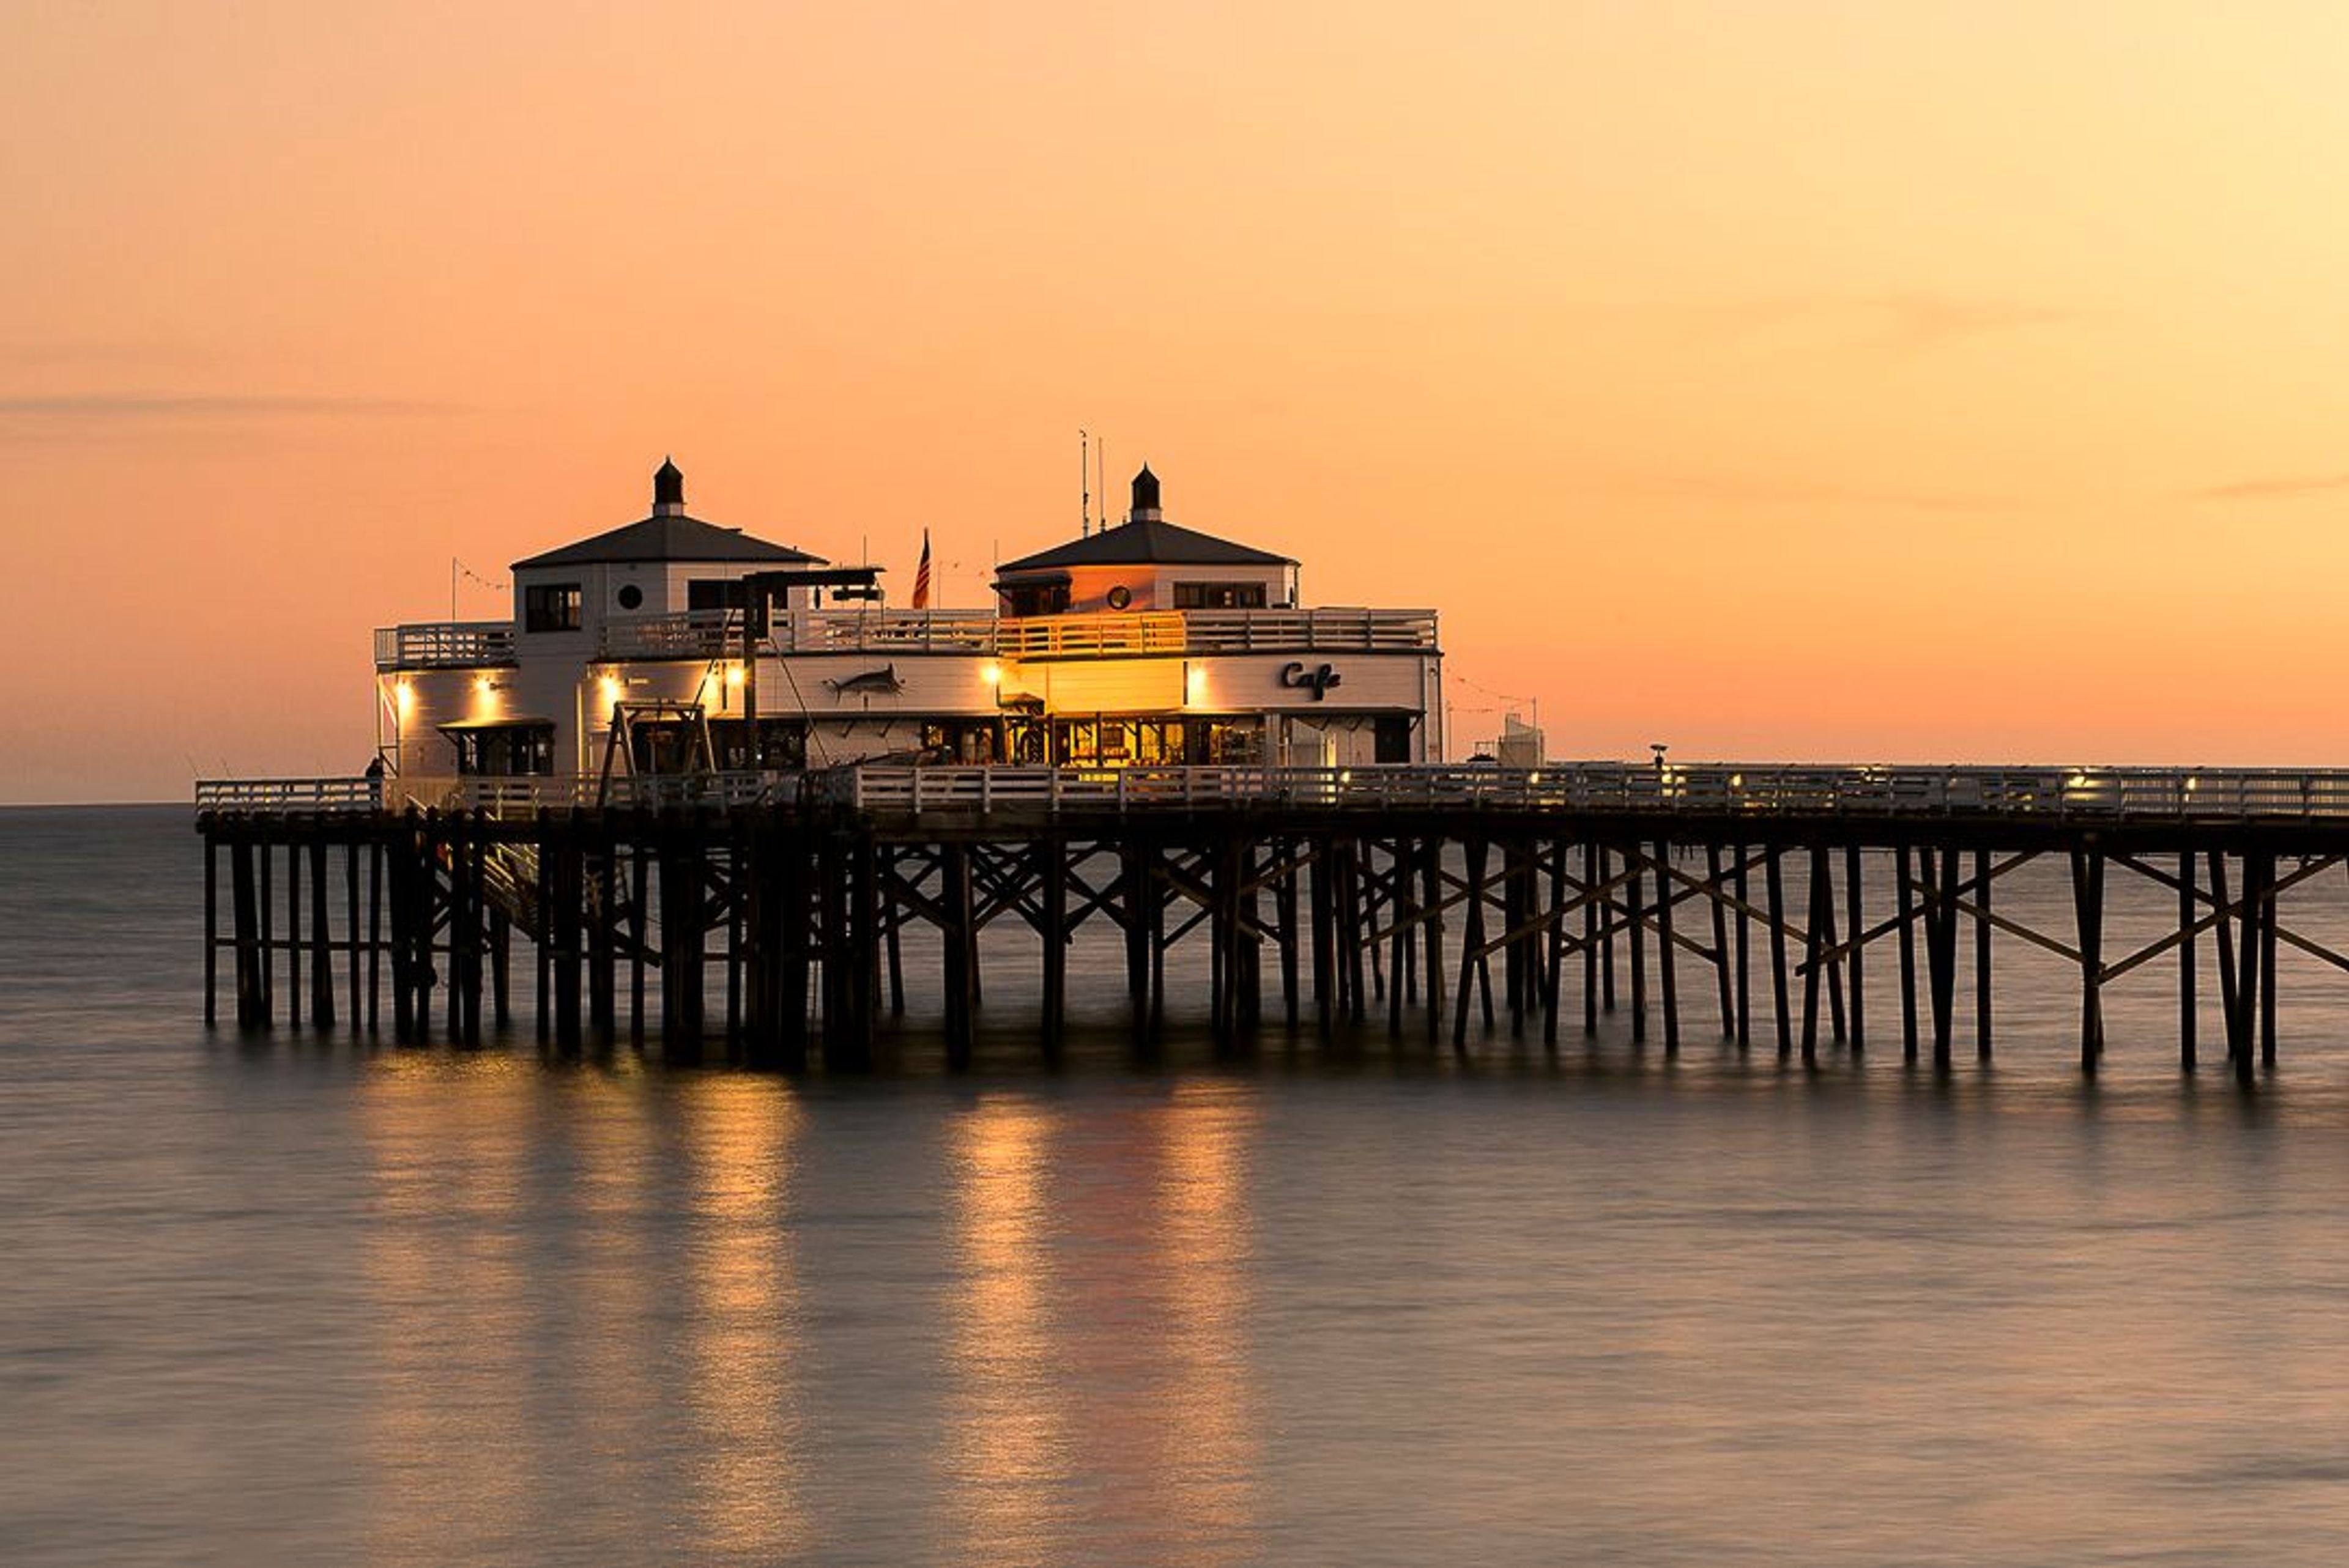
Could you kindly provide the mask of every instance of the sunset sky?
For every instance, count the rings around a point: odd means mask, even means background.
[[[845,560],[869,550],[904,595],[927,526],[948,604],[981,606],[989,566],[1076,532],[1079,427],[1104,435],[1113,490],[1146,457],[1174,521],[1301,557],[1309,600],[1441,609],[1457,744],[1537,698],[1554,755],[1753,758],[2349,764],[2349,6],[2300,4],[1704,0],[1491,5],[391,5],[26,3],[0,12],[0,516],[16,593],[0,623],[0,801],[185,798],[194,776],[352,773],[370,752],[369,628],[449,614],[450,557],[501,583],[510,561],[644,515],[651,469],[673,452],[697,515]],[[502,615],[504,595],[468,583],[460,616]]]

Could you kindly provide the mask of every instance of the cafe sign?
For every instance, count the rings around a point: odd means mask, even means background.
[[[1309,667],[1300,661],[1291,661],[1282,667],[1279,676],[1280,685],[1286,687],[1309,690],[1315,701],[1324,700],[1328,690],[1341,684],[1343,678],[1329,663]]]

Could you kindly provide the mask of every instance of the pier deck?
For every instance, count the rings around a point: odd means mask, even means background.
[[[536,1031],[561,1049],[647,1037],[647,970],[657,975],[659,1048],[692,1060],[712,1041],[752,1066],[854,1070],[870,1062],[881,1016],[905,1009],[905,932],[935,929],[947,1059],[970,1063],[982,985],[979,934],[1000,921],[1035,934],[1042,981],[1037,1048],[1055,1057],[1065,1032],[1071,944],[1095,937],[1122,944],[1132,1030],[1144,1047],[1166,1026],[1166,954],[1187,938],[1207,949],[1207,1026],[1235,1049],[1270,1026],[1332,1037],[1371,1024],[1466,1050],[1473,1022],[1554,1043],[1569,1011],[1588,1032],[1625,1001],[1633,1040],[1677,1051],[1708,991],[1723,1037],[1815,1061],[1823,1040],[1866,1050],[1868,959],[1895,947],[1904,1058],[1951,1061],[1962,932],[1971,950],[1976,1053],[1992,1054],[1996,935],[2060,956],[2079,975],[2081,1069],[2093,1075],[2105,1050],[2103,988],[2167,957],[2175,967],[2180,1067],[2198,1066],[2198,995],[2209,949],[2231,1068],[2245,1083],[2276,1063],[2278,945],[2349,971],[2349,959],[2280,918],[2283,896],[2349,860],[2349,771],[1578,764],[1522,770],[1487,767],[1046,769],[863,766],[798,773],[657,777],[217,781],[198,786],[198,825],[206,841],[206,1020],[216,1018],[223,954],[241,1027],[273,1025],[282,963],[287,1022],[375,1029],[388,977],[395,1038],[473,1041],[512,1020],[516,936],[536,955]],[[2068,863],[2074,918],[2065,931],[2037,931],[1995,907],[1999,880],[2050,855]],[[2106,950],[2106,882],[2116,872],[2176,894],[2175,926],[2126,954]],[[1868,911],[1868,856],[1890,862],[1891,909]]]

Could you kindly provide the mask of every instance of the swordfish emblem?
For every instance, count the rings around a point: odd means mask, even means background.
[[[839,696],[864,693],[897,693],[903,690],[903,682],[895,676],[894,663],[842,679],[827,679],[823,683]]]

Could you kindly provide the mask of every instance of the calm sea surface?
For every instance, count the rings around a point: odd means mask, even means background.
[[[1889,957],[1876,965],[1869,1055],[1829,1054],[1815,1075],[1717,1046],[1700,985],[1682,1059],[1631,1049],[1619,1017],[1597,1042],[1480,1044],[1465,1063],[1376,1036],[1333,1054],[1278,1040],[1236,1068],[1184,1042],[1145,1071],[1105,1037],[1049,1078],[1019,1047],[1033,965],[991,974],[984,1070],[950,1079],[918,1039],[883,1078],[801,1083],[637,1059],[551,1065],[527,1042],[466,1054],[279,1032],[257,1044],[201,1027],[201,852],[184,810],[0,810],[0,1563],[2339,1563],[2349,1559],[2349,977],[2287,951],[2281,1071],[2254,1098],[2175,1068],[2173,966],[2157,962],[2115,988],[2104,1080],[2075,1076],[2076,999],[2058,960],[2003,943],[1997,1063],[1941,1078],[1900,1065]],[[2349,939],[2349,882],[2332,874],[2286,905],[2313,935]],[[2061,872],[2000,884],[2002,911],[2062,930]],[[2116,873],[2114,953],[2175,907]],[[1121,997],[1105,940],[1075,981],[1106,1025]]]

